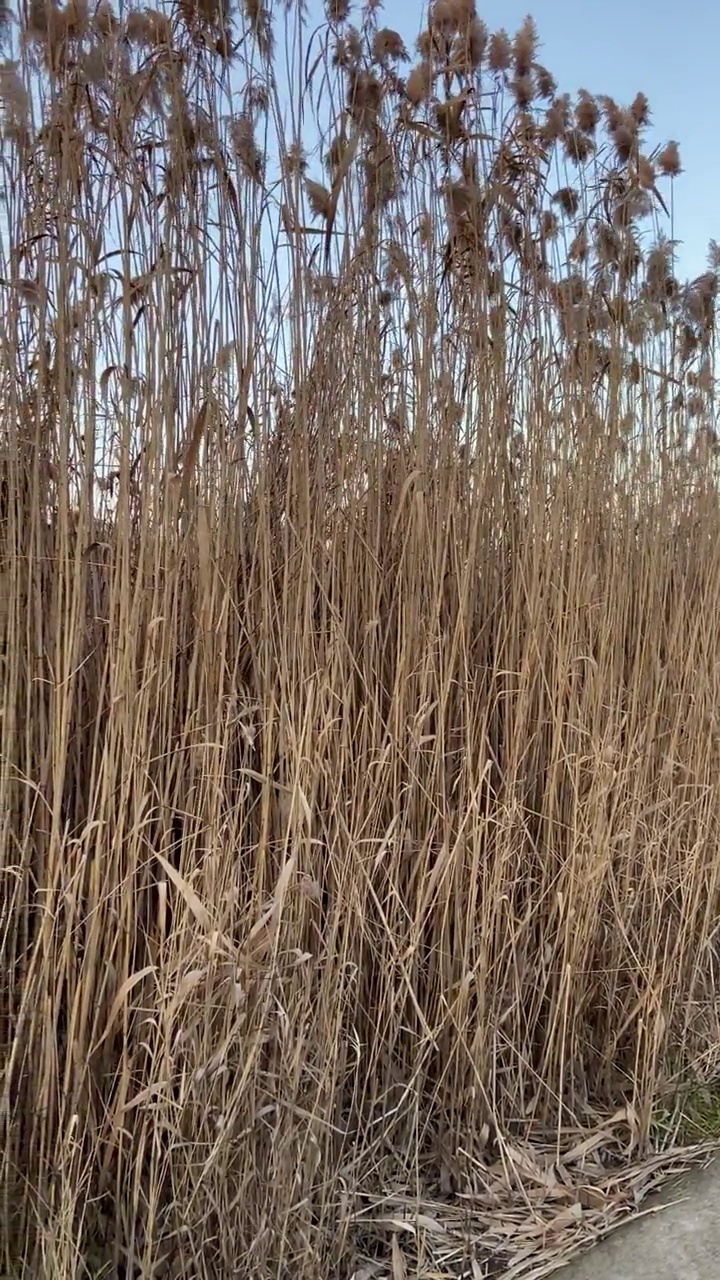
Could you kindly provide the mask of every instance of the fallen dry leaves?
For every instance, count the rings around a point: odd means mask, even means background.
[[[415,1196],[401,1187],[381,1199],[369,1195],[353,1220],[364,1254],[353,1280],[402,1280],[411,1274],[422,1280],[543,1280],[640,1212],[647,1199],[670,1179],[705,1161],[718,1147],[718,1143],[707,1142],[645,1157],[622,1166],[617,1160],[617,1127],[624,1119],[620,1112],[574,1142],[570,1133],[559,1161],[555,1142],[533,1148],[504,1144],[504,1157],[482,1168],[484,1186],[458,1190],[454,1197]]]

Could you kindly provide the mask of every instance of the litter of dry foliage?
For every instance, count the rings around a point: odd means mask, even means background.
[[[475,1190],[424,1198],[397,1187],[378,1199],[369,1195],[353,1221],[359,1244],[355,1280],[400,1280],[411,1275],[426,1277],[465,1277],[469,1280],[493,1280],[497,1277],[537,1280],[549,1276],[642,1211],[647,1200],[668,1181],[717,1152],[717,1141],[633,1159],[623,1167],[608,1160],[619,1145],[615,1127],[625,1128],[628,1117],[621,1112],[570,1146],[572,1135],[563,1135],[568,1145],[558,1158],[557,1145],[536,1143],[529,1149],[503,1143],[503,1158],[490,1165],[475,1167]]]

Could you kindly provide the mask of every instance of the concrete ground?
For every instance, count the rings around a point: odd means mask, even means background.
[[[638,1216],[628,1222],[587,1253],[554,1274],[563,1280],[720,1280],[720,1157],[716,1157],[710,1164],[668,1184],[659,1195],[647,1199]]]

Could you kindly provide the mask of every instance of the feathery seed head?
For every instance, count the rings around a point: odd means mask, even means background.
[[[110,80],[113,68],[113,54],[105,41],[92,45],[82,56],[79,62],[79,70],[86,83],[94,85],[106,85]]]
[[[586,227],[582,227],[578,232],[569,246],[568,255],[570,261],[580,263],[586,262],[590,249],[588,233]]]
[[[259,80],[253,80],[248,83],[243,96],[245,112],[254,115],[259,112],[263,113],[268,111],[270,100],[267,84],[263,81]]]
[[[476,70],[481,66],[487,47],[489,36],[487,27],[481,19],[474,17],[467,28],[466,43],[466,49],[467,59],[472,69]]]
[[[325,9],[328,22],[336,24],[340,24],[347,21],[351,10],[351,0],[325,0]]]
[[[676,141],[669,141],[656,157],[657,166],[660,172],[665,176],[675,177],[682,172],[678,145]]]
[[[647,190],[654,190],[656,179],[656,174],[654,165],[651,160],[646,157],[641,155],[637,161],[637,174],[639,183],[641,187]]]
[[[564,138],[569,122],[569,95],[564,95],[555,98],[546,112],[541,131],[542,138],[546,145],[550,145]]]
[[[372,46],[372,57],[375,62],[383,64],[390,60],[399,61],[408,61],[409,57],[403,41],[399,33],[390,28],[384,27],[375,33]]]
[[[696,355],[699,345],[699,339],[694,329],[690,325],[686,324],[682,327],[681,334],[681,339],[679,357],[681,365],[685,365]]]
[[[597,225],[595,236],[596,249],[599,261],[604,264],[617,263],[621,250],[621,242],[618,232],[609,224],[602,222]]]
[[[630,107],[630,114],[639,128],[643,128],[649,124],[651,117],[649,102],[645,94],[639,91]]]
[[[568,129],[565,133],[563,139],[563,145],[565,153],[568,159],[577,164],[582,164],[592,155],[595,149],[595,145],[591,137],[585,132],[578,129]]]
[[[96,7],[92,21],[92,25],[95,32],[102,37],[107,37],[113,35],[117,29],[119,24],[109,0],[100,0],[100,2]]]
[[[428,61],[420,61],[413,69],[408,77],[406,85],[406,94],[410,102],[415,106],[427,100],[431,96],[433,81],[433,73]]]
[[[214,50],[219,57],[226,61],[230,60],[234,53],[232,33],[229,28],[225,28],[215,41]]]
[[[347,102],[347,109],[352,119],[361,127],[365,127],[374,121],[380,109],[383,97],[383,85],[372,72],[351,68],[348,75]]]
[[[426,249],[432,244],[433,236],[433,222],[430,214],[424,211],[418,219],[417,226],[417,235],[422,248]]]
[[[648,252],[646,257],[645,272],[646,283],[651,296],[661,298],[666,296],[666,285],[670,274],[673,245],[671,241],[660,239]]]
[[[452,143],[460,140],[466,136],[462,123],[462,117],[468,98],[467,90],[462,93],[437,104],[435,110],[437,123],[444,140]]]
[[[265,0],[244,0],[244,12],[246,20],[253,33],[260,55],[267,61],[271,58],[274,46],[274,36],[272,22],[272,13]],[[217,22],[221,14],[221,0],[202,0],[203,4],[211,6],[215,13],[214,21]]]
[[[560,207],[567,216],[575,216],[579,207],[579,197],[577,192],[572,188],[567,186],[558,190],[552,197],[552,202],[559,205]]]
[[[68,0],[64,13],[65,31],[68,39],[74,40],[83,38],[89,29],[90,19],[88,4],[88,0]]]
[[[362,38],[356,28],[351,27],[336,39],[333,52],[333,66],[344,69],[357,69],[362,61],[363,51]]]
[[[544,240],[553,240],[558,236],[560,229],[560,222],[555,213],[550,208],[543,211],[541,219],[541,235]]]
[[[687,313],[694,323],[702,326],[707,324],[711,318],[712,308],[718,292],[718,278],[716,272],[708,271],[693,281],[686,292],[685,303]]]
[[[614,226],[621,229],[628,229],[636,221],[648,216],[652,210],[652,203],[646,191],[638,186],[631,186],[618,193],[612,208],[612,221]]]
[[[709,358],[705,357],[701,362],[697,372],[697,385],[699,389],[707,394],[711,394],[714,390],[715,382],[712,365]]]
[[[285,152],[283,160],[283,168],[285,173],[290,176],[303,176],[307,168],[307,161],[300,144],[296,142],[290,145]]]
[[[513,42],[513,56],[515,73],[517,77],[523,77],[529,75],[532,69],[538,44],[538,37],[536,25],[531,16],[527,15]]]
[[[476,15],[476,7],[475,0],[436,0],[430,9],[429,24],[430,29],[446,37],[452,36],[458,31],[466,30]]]
[[[516,74],[511,83],[511,89],[516,102],[518,106],[521,110],[526,111],[532,103],[535,97],[536,85],[533,76],[529,73]]]
[[[415,43],[415,47],[422,60],[431,60],[437,53],[437,44],[435,35],[430,28],[421,32],[418,36]]]
[[[601,106],[607,129],[610,133],[623,123],[623,114],[621,109],[612,97],[605,95],[601,95],[598,100]]]
[[[540,65],[535,65],[535,73],[537,84],[538,96],[544,100],[551,100],[556,96],[557,90],[557,84],[551,73],[544,67]]]
[[[685,408],[690,418],[697,418],[702,416],[706,408],[705,397],[700,391],[694,391],[686,398]],[[712,438],[709,433],[706,437],[710,442]],[[716,439],[712,443],[713,448],[716,443]]]
[[[626,164],[630,159],[636,149],[637,143],[637,127],[631,117],[624,115],[610,131],[610,135],[618,161],[622,164]]]
[[[305,189],[310,207],[315,216],[321,217],[327,221],[330,217],[332,212],[332,199],[331,192],[323,185],[309,179],[305,179]]]
[[[488,63],[491,70],[496,73],[506,72],[512,64],[512,45],[509,35],[503,28],[491,35],[488,53]]]
[[[169,17],[157,10],[148,10],[136,9],[129,12],[125,21],[125,36],[131,43],[153,47],[171,45],[171,25]]]
[[[450,35],[454,33],[455,27],[452,8],[452,0],[436,0],[430,9],[429,18],[429,30],[445,35]]]
[[[261,183],[264,176],[264,159],[257,146],[254,134],[254,126],[252,117],[246,113],[237,117],[230,123],[229,131],[234,153],[245,172],[254,182]]]
[[[347,143],[345,138],[341,134],[337,134],[332,141],[325,159],[325,167],[331,175],[339,168],[346,150]]]
[[[577,128],[588,135],[594,135],[600,118],[600,111],[596,100],[585,90],[581,90],[575,109],[575,119]]]

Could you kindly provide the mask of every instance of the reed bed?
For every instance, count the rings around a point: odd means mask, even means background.
[[[472,0],[434,0],[414,50],[383,24],[378,4],[328,0],[319,25],[298,3],[187,1],[156,10],[36,0],[3,13],[0,453],[1,1271],[9,1277],[432,1277],[544,1275],[632,1209],[664,1172],[686,1160],[677,1101],[686,1086],[712,1088],[720,1066],[717,975],[720,910],[720,531],[714,414],[718,249],[697,281],[678,279],[672,201],[682,163],[674,140],[651,146],[650,103],[562,93],[545,67],[531,18],[514,34],[488,32]]]

